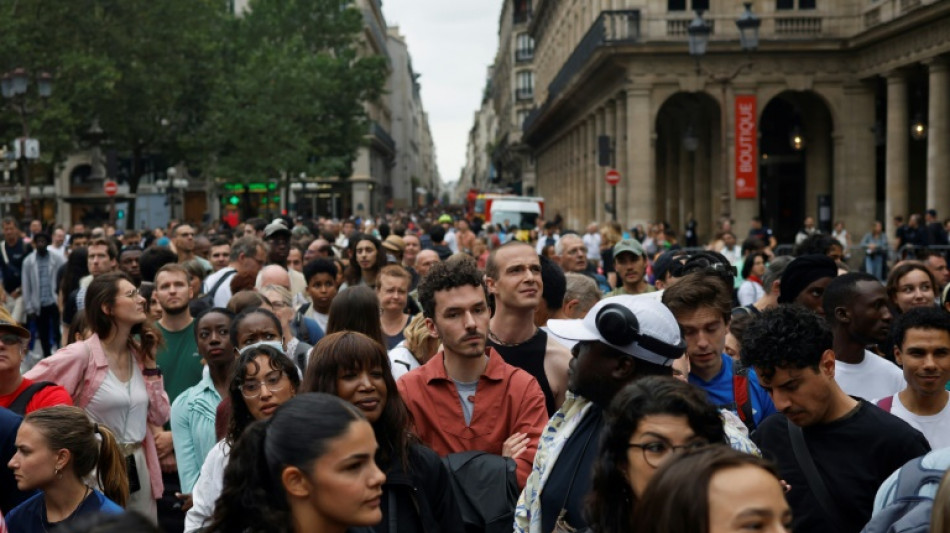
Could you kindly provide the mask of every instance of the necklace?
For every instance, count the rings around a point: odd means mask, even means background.
[[[47,531],[47,525],[59,525],[68,520],[73,516],[86,499],[90,493],[91,489],[87,484],[82,497],[75,506],[72,511],[61,520],[54,523],[49,521],[48,510],[46,507],[45,500],[43,501],[42,518],[41,524],[44,530]]]
[[[489,327],[489,335],[495,343],[501,346],[508,347],[515,347],[525,343],[533,339],[537,334],[540,330],[536,327],[533,334],[525,340],[520,342],[507,342],[498,337]]]

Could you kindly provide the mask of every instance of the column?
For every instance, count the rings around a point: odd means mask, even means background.
[[[697,132],[699,139],[699,143],[693,159],[694,163],[694,175],[695,213],[700,235],[706,235],[706,241],[711,240],[716,228],[715,222],[718,214],[718,200],[711,195],[711,154],[713,150],[710,144],[714,142],[712,131],[718,131],[718,124],[708,119],[709,115],[708,109],[703,115],[703,121],[698,125]]]
[[[950,202],[950,146],[950,108],[947,101],[950,96],[950,73],[946,59],[936,58],[927,62],[929,73],[929,88],[927,154],[927,208],[937,209],[939,216],[946,217]]]
[[[591,210],[589,220],[585,220],[585,224],[594,221],[599,223],[603,221],[603,198],[605,186],[604,182],[601,178],[604,169],[599,165],[597,150],[597,139],[594,140],[594,150],[595,152],[591,166],[594,178],[593,183],[588,187],[589,199],[589,203]],[[597,112],[596,116],[595,137],[603,135],[612,135],[607,124],[609,119],[608,117],[611,112],[609,107],[601,107]]]
[[[894,235],[893,216],[904,215],[905,221],[909,218],[908,207],[908,195],[909,173],[908,164],[909,142],[909,127],[906,76],[900,72],[893,72],[887,76],[887,128],[886,151],[886,218],[884,222],[889,236]]]
[[[841,102],[841,108],[836,115],[841,117],[841,123],[834,126],[833,138],[833,208],[834,218],[844,220],[855,244],[870,228],[877,209],[875,166],[874,106],[875,96],[873,86],[861,82],[843,86],[843,98],[831,100]],[[857,257],[852,259],[852,266],[859,266],[854,261]]]
[[[680,235],[682,240],[685,241],[685,236],[686,224],[689,219],[690,214],[696,216],[694,205],[695,164],[695,151],[691,152],[681,145],[682,148],[679,153],[678,197],[679,216],[675,222],[673,222]],[[695,130],[696,126],[693,126],[695,135]]]
[[[628,212],[628,193],[630,189],[629,182],[632,172],[629,166],[626,148],[626,95],[622,93],[616,97],[609,117],[607,132],[614,137],[615,145],[615,163],[622,177],[621,182],[617,187],[618,219],[622,227],[629,228],[631,221],[624,218]]]
[[[625,118],[626,124],[626,146],[629,172],[622,178],[630,184],[627,193],[627,211],[623,217],[625,227],[657,219],[656,207],[655,150],[652,141],[653,126],[655,119],[651,107],[651,90],[647,87],[628,87]]]

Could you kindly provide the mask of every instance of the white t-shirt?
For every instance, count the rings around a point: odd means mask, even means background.
[[[184,532],[189,533],[199,533],[210,521],[215,508],[215,503],[222,491],[224,471],[228,463],[230,450],[223,438],[210,450],[203,463],[199,477],[192,491],[193,505],[186,515]]]
[[[595,232],[596,233],[585,233],[582,240],[587,248],[587,258],[590,260],[599,261],[601,257],[600,247],[601,243],[601,238],[600,234]]]
[[[926,416],[918,415],[911,412],[902,404],[897,394],[894,394],[890,413],[905,421],[924,435],[934,450],[942,448],[950,447],[950,401],[938,414]]]
[[[214,307],[226,308],[229,301],[232,295],[230,284],[236,274],[230,274],[226,280],[222,283],[215,292],[213,300],[214,302]],[[205,279],[203,285],[203,291],[206,295],[221,278],[231,272],[236,272],[235,268],[228,266],[212,274]]]
[[[856,364],[850,364],[835,360],[835,379],[843,391],[850,395],[859,397],[868,401],[893,395],[904,389],[906,385],[901,369],[894,364],[865,349],[865,356],[863,362]]]
[[[420,363],[412,354],[406,346],[404,339],[392,349],[388,351],[390,366],[394,380],[397,380],[407,373],[419,367]]]

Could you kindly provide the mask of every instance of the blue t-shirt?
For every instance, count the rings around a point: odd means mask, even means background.
[[[46,521],[46,511],[43,493],[39,492],[12,510],[5,518],[9,531],[19,533],[43,533],[62,524],[67,524],[77,517],[91,513],[120,514],[124,512],[122,508],[97,490],[92,490],[89,494],[69,517],[57,523],[50,523]]]
[[[727,354],[721,354],[722,367],[719,373],[707,382],[690,372],[688,382],[704,389],[711,403],[721,408],[727,409],[738,415],[735,404],[733,380],[733,371],[734,361]],[[751,391],[750,398],[755,426],[759,425],[765,418],[776,412],[774,405],[768,394],[760,385],[754,370],[750,368],[747,373]]]

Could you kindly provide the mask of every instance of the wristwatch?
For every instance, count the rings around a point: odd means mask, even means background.
[[[154,368],[144,368],[142,371],[143,376],[150,377],[159,377],[163,376],[162,371],[158,366]]]

